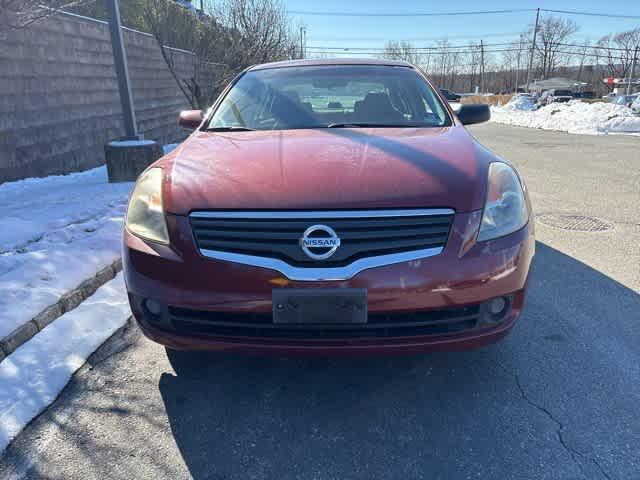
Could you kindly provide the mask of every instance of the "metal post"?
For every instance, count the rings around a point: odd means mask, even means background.
[[[520,55],[520,50],[519,48],[517,59],[517,63],[515,79],[515,83],[514,94],[518,94],[519,73],[520,65],[520,59],[521,53]]]
[[[483,40],[480,41],[481,57],[480,79],[480,84],[481,94],[485,93],[485,87],[484,82],[485,84],[484,75],[485,70],[484,59],[484,49]]]
[[[638,47],[636,46],[633,57],[630,75],[629,82],[627,86],[627,90],[626,94],[629,95],[631,94],[631,84],[632,84],[635,73],[635,69],[638,52]]]
[[[533,65],[533,61],[536,41],[536,37],[538,29],[539,23],[540,8],[538,8],[536,15],[536,20],[534,28],[532,43],[530,55],[529,63],[527,71],[527,79],[526,83],[527,87],[527,94],[529,91],[530,82],[531,76],[531,72]]]
[[[300,58],[304,59],[304,55],[303,38],[304,27],[301,26],[299,30],[300,34]]]
[[[584,65],[584,62],[586,54],[587,46],[586,47],[586,42],[585,40],[585,44],[581,58],[580,64],[576,80],[578,82],[580,82],[581,77]]]
[[[120,97],[122,110],[124,119],[125,135],[127,140],[137,140],[141,138],[138,134],[137,127],[130,86],[126,55],[122,34],[120,19],[119,0],[107,0],[106,3],[109,16],[109,24],[112,47]]]
[[[515,79],[515,89],[514,94],[518,94],[519,72],[520,68],[521,54],[522,49],[523,37],[521,33],[519,41],[519,45],[517,59],[517,65]]]

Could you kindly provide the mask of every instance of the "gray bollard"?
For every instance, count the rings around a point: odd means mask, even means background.
[[[105,154],[109,181],[110,183],[135,181],[140,174],[152,163],[163,156],[163,149],[157,142],[150,140],[124,140],[108,142],[105,146]]]

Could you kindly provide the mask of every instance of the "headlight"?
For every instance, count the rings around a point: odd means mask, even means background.
[[[477,241],[483,241],[503,236],[515,232],[524,226],[528,220],[528,212],[522,185],[516,173],[509,165],[499,162],[492,162],[489,167],[487,198],[485,204]]]
[[[162,170],[159,168],[152,168],[139,177],[129,202],[126,218],[126,227],[132,233],[145,239],[161,243],[168,244],[169,240],[163,208],[162,197]]]

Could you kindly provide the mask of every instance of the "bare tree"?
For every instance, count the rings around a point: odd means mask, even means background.
[[[517,87],[516,82],[517,72],[521,65],[522,51],[522,47],[519,48],[507,49],[501,54],[501,62],[499,68],[499,74],[497,75],[498,85],[498,89],[505,92],[514,91]]]
[[[296,58],[299,54],[299,46],[283,5],[277,0],[223,0],[212,9],[217,22],[224,28],[226,36],[225,42],[226,46],[219,61],[228,65],[232,71],[238,71],[253,64],[290,58]]]
[[[626,77],[629,73],[633,60],[635,49],[640,47],[640,27],[631,30],[605,36],[600,39],[594,53],[603,60],[606,65],[609,75],[613,77]]]
[[[571,20],[550,16],[542,18],[536,44],[536,55],[539,61],[541,69],[541,74],[544,78],[553,73],[562,61],[568,61],[562,44],[568,43],[573,35],[577,32],[579,28],[577,24]]]
[[[434,78],[438,77],[438,86],[441,88],[447,88],[447,75],[451,72],[454,59],[452,53],[450,42],[447,39],[437,40],[435,46],[436,50],[434,53],[435,59],[434,74]]]
[[[147,0],[143,7],[143,15],[146,23],[157,43],[163,58],[171,74],[192,108],[202,108],[203,90],[195,76],[191,78],[182,78],[176,61],[184,55],[177,55],[175,49],[170,47],[178,48],[194,53],[194,61],[198,63],[204,60],[199,54],[199,45],[202,37],[208,37],[206,26],[194,15],[189,11],[168,0]],[[197,65],[193,70],[200,71]]]
[[[412,64],[425,69],[425,61],[429,57],[417,50],[411,42],[393,40],[386,42],[382,56],[384,58],[388,59],[405,61]]]
[[[38,0],[0,0],[0,32],[20,28],[24,28],[35,22],[55,13],[56,9],[65,9],[75,7],[84,3],[86,0],[52,0],[48,1]]]
[[[591,56],[590,57],[589,40],[585,39],[581,46],[576,47],[576,54],[579,56],[580,60],[578,71],[576,77],[576,81],[580,82],[582,76],[585,64]]]
[[[481,64],[481,55],[480,46],[476,43],[470,41],[468,46],[469,52],[467,56],[468,68],[468,92],[473,92],[476,86],[479,86],[480,82],[480,77],[479,79]]]
[[[170,0],[145,0],[143,15],[145,21],[158,44],[164,60],[183,94],[193,108],[207,108],[220,90],[232,77],[245,68],[253,64],[295,57],[299,55],[299,48],[292,32],[286,12],[277,0],[224,0],[211,8],[209,14],[198,18],[191,11],[180,7]],[[178,55],[168,45],[192,52],[195,75],[190,78],[182,78],[176,60],[184,57],[184,52]],[[215,78],[205,73],[216,70]]]

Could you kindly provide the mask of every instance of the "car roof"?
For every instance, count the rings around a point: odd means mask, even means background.
[[[341,58],[339,59],[306,59],[290,60],[275,62],[260,64],[249,67],[246,71],[254,71],[267,69],[295,67],[318,66],[333,66],[354,65],[387,66],[416,68],[412,64],[403,61],[382,59],[348,58]]]

